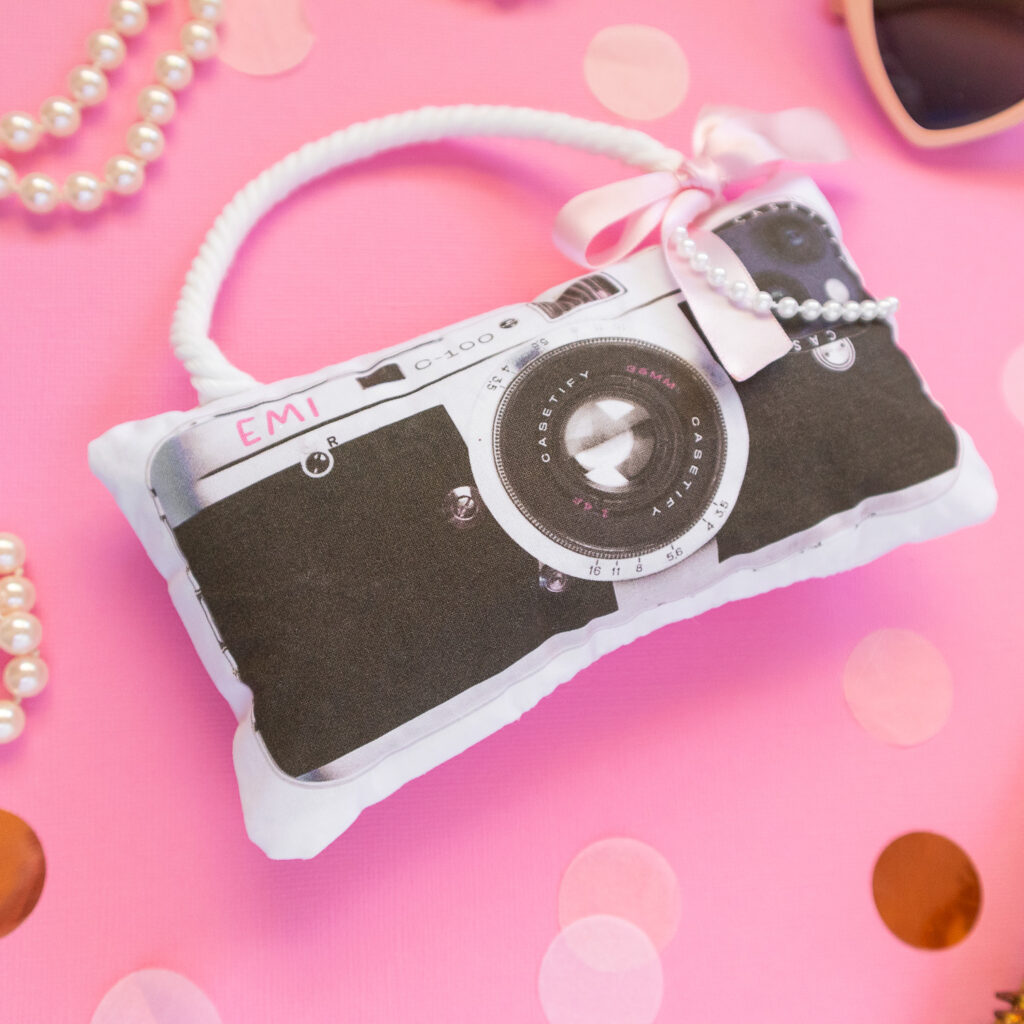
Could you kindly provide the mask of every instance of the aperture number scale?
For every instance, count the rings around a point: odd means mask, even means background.
[[[524,366],[543,351],[549,344],[549,340],[545,338],[533,339],[524,349],[522,356],[516,359],[514,363],[510,361],[501,366],[496,373],[489,378],[485,386],[488,391],[498,391],[504,388],[511,378],[518,374]]]
[[[615,561],[610,567],[607,563],[597,559],[589,568],[588,572],[590,577],[595,578],[600,578],[606,574],[613,579],[621,577],[623,571],[620,561]],[[642,560],[637,560],[634,570],[636,575],[641,575],[644,571]]]

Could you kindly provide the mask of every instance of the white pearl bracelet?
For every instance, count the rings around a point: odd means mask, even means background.
[[[685,227],[679,226],[673,230],[672,239],[676,252],[688,262],[691,269],[696,275],[704,277],[711,288],[724,294],[732,304],[760,316],[776,313],[781,319],[792,319],[798,316],[807,321],[823,320],[827,322],[868,322],[878,319],[889,319],[897,310],[900,304],[894,296],[880,300],[848,301],[806,299],[803,303],[790,295],[775,299],[768,291],[751,289],[745,281],[730,281],[724,268],[712,265],[710,256],[699,249]]]
[[[169,51],[156,58],[154,83],[143,88],[137,103],[140,120],[130,126],[126,136],[126,152],[107,161],[102,176],[80,171],[71,174],[62,187],[46,173],[30,172],[19,177],[11,163],[0,158],[0,199],[17,196],[28,211],[41,214],[51,212],[63,202],[80,213],[98,210],[107,192],[130,196],[144,185],[146,164],[161,156],[166,141],[160,127],[170,121],[176,110],[175,93],[189,86],[194,74],[194,63],[214,57],[218,48],[216,26],[222,18],[222,0],[188,0],[192,18],[180,29],[180,51]],[[38,119],[18,110],[0,118],[0,145],[17,154],[31,151],[46,134],[60,139],[73,135],[81,125],[81,110],[101,104],[108,94],[107,72],[120,66],[126,55],[125,37],[139,35],[149,22],[148,8],[164,0],[112,0],[108,26],[89,36],[86,47],[91,62],[74,67],[67,78],[70,97],[54,96],[43,102]]]
[[[39,655],[38,650],[42,637],[42,625],[31,610],[35,602],[35,586],[22,574],[26,554],[24,542],[12,533],[0,533],[0,650],[13,657],[3,669],[3,686],[12,699],[0,699],[0,745],[16,740],[24,729],[25,715],[21,705],[22,699],[38,695],[48,684],[49,668]]]

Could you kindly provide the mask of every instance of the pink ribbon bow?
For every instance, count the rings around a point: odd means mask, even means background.
[[[569,258],[586,267],[597,268],[618,261],[637,248],[658,225],[667,263],[692,304],[704,306],[708,318],[717,322],[716,336],[724,340],[724,348],[714,345],[727,370],[737,379],[744,379],[791,349],[790,341],[773,317],[760,318],[752,328],[749,312],[742,325],[717,294],[711,297],[718,301],[709,306],[684,277],[685,266],[671,244],[674,229],[688,226],[722,199],[724,188],[741,186],[774,173],[782,162],[835,162],[849,155],[841,131],[825,113],[813,108],[797,108],[774,113],[759,113],[731,107],[707,107],[699,114],[693,133],[693,157],[682,160],[676,169],[653,172],[593,189],[570,200],[558,214],[554,228],[554,241]],[[598,252],[598,237],[619,225],[615,240]],[[727,248],[722,242],[717,250],[726,264],[739,264]],[[742,348],[734,341],[738,328],[744,337]],[[700,309],[694,309],[703,327],[708,328]]]

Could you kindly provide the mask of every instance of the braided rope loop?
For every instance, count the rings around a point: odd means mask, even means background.
[[[171,332],[172,347],[190,375],[201,403],[243,391],[256,385],[254,378],[233,365],[209,335],[216,298],[238,251],[252,229],[266,213],[300,187],[337,168],[400,147],[449,138],[480,136],[538,139],[613,158],[646,170],[677,170],[683,155],[637,130],[582,119],[565,114],[518,107],[463,105],[447,107],[428,107],[358,123],[308,144],[286,156],[243,187],[223,210],[208,233],[189,270],[174,315]]]

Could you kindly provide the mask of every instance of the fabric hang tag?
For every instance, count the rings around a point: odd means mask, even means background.
[[[677,196],[662,223],[662,248],[667,265],[681,289],[693,316],[726,371],[737,381],[745,381],[792,349],[792,342],[781,324],[771,315],[756,315],[751,310],[737,307],[722,293],[709,286],[706,279],[693,271],[687,259],[677,251],[672,237],[677,225],[684,226],[701,251],[709,255],[711,265],[724,268],[728,280],[744,282],[752,294],[759,290],[742,261],[725,242],[711,231],[696,226],[693,221],[711,206],[707,194],[697,190],[688,190]]]

